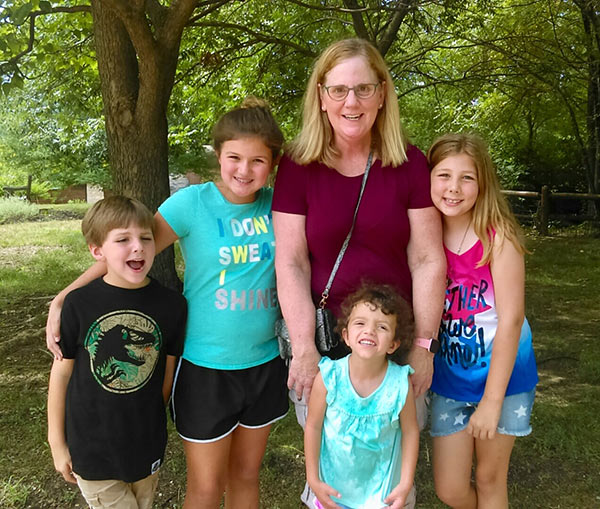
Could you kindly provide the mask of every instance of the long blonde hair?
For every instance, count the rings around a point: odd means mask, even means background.
[[[475,232],[483,246],[483,256],[477,265],[481,266],[490,263],[493,247],[494,230],[501,239],[510,240],[521,254],[526,253],[521,229],[512,212],[505,196],[501,191],[499,181],[486,144],[479,136],[471,134],[447,134],[435,140],[427,154],[427,159],[432,169],[444,159],[452,155],[465,154],[471,158],[476,168],[479,191],[473,210],[473,224]]]
[[[288,148],[290,156],[298,163],[303,165],[316,161],[332,166],[333,162],[340,155],[333,143],[333,132],[326,113],[321,110],[319,90],[318,84],[323,83],[326,74],[342,61],[358,56],[363,57],[375,74],[379,82],[385,82],[385,96],[382,109],[378,113],[376,120],[372,129],[372,144],[381,159],[384,166],[389,165],[400,166],[406,159],[406,137],[400,119],[397,97],[390,72],[381,54],[371,43],[362,39],[352,38],[338,41],[326,48],[315,62],[303,99],[303,121],[301,132]]]

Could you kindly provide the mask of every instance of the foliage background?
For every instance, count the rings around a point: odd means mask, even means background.
[[[210,130],[216,119],[251,93],[269,99],[288,139],[298,130],[301,99],[313,59],[331,41],[360,34],[379,44],[389,29],[397,10],[410,6],[385,55],[395,80],[403,119],[414,142],[425,151],[436,136],[447,131],[477,131],[488,140],[505,186],[538,191],[543,183],[555,190],[574,191],[594,190],[597,182],[585,160],[596,145],[589,117],[590,90],[598,86],[599,48],[589,43],[598,35],[600,14],[590,0],[533,0],[524,3],[512,0],[375,1],[225,0],[199,3],[211,7],[190,19],[184,32],[174,87],[168,109],[169,171],[180,174],[190,170],[203,174],[207,165],[204,145],[211,144]],[[90,12],[57,12],[87,5],[85,0],[48,1],[1,0],[0,5],[0,185],[22,184],[28,173],[50,188],[75,183],[95,183],[110,186],[103,114]],[[30,19],[35,12],[35,42],[29,49]],[[591,9],[592,31],[585,24],[584,9]],[[155,2],[167,8],[172,2]]]

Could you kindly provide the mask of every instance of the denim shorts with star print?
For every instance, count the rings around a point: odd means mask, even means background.
[[[466,429],[468,422],[478,405],[478,402],[473,403],[453,400],[432,392],[430,405],[431,411],[431,428],[430,433],[432,437],[446,436]],[[535,388],[530,391],[516,394],[505,397],[497,429],[500,434],[515,436],[525,436],[531,433],[530,418],[535,396]]]

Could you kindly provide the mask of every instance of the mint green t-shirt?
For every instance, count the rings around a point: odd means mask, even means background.
[[[195,365],[218,369],[244,369],[265,363],[278,356],[278,347],[274,332],[274,324],[280,313],[277,297],[274,267],[275,247],[271,211],[272,189],[261,188],[255,201],[247,204],[232,204],[226,200],[213,182],[185,188],[175,193],[159,207],[159,212],[179,238],[185,263],[184,292],[189,308],[183,357]]]

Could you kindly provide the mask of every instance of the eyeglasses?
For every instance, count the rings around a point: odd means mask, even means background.
[[[377,87],[381,83],[362,83],[364,84],[359,84],[354,87],[350,87],[343,85],[339,85],[327,86],[321,85],[326,91],[330,98],[335,101],[343,101],[348,95],[350,90],[354,91],[355,96],[360,99],[368,99],[374,96]]]

